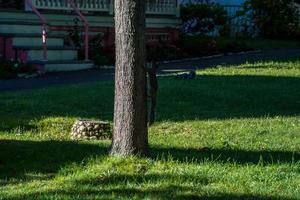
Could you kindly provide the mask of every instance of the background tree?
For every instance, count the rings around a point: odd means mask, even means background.
[[[16,9],[23,9],[24,7],[24,0],[0,0],[0,8]]]
[[[228,28],[228,18],[227,13],[223,6],[222,6],[218,4],[210,3],[206,3],[200,4],[194,3],[196,4],[187,4],[182,6],[181,9],[181,17],[183,22],[182,27],[182,32],[186,34],[197,35],[205,35],[209,33],[218,29],[219,33],[223,32],[223,29]]]
[[[299,14],[296,7],[293,3],[298,1],[290,0],[247,0],[244,4],[244,9],[243,13],[247,15],[251,19],[252,19],[255,25],[259,31],[261,36],[265,38],[296,38],[300,36],[299,19]]]
[[[111,153],[113,155],[119,155],[123,156],[135,154],[143,154],[147,153],[148,143],[147,118],[146,97],[146,79],[145,56],[145,0],[119,0],[115,2],[115,28],[116,36],[115,40],[116,46],[116,62],[115,85],[114,125],[113,139]]]

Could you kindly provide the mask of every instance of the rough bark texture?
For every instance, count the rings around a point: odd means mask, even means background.
[[[145,4],[144,0],[119,0],[115,2],[115,7],[116,55],[115,91],[114,122],[114,127],[113,140],[111,152],[112,155],[116,155],[123,156],[137,154],[146,154],[148,147],[147,113],[146,77],[145,60]]]

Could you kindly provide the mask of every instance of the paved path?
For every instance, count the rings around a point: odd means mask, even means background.
[[[212,58],[202,58],[197,60],[193,60],[178,62],[173,63],[163,64],[163,68],[166,69],[174,70],[187,69],[200,69],[217,66],[218,65],[231,65],[242,64],[246,62],[252,62],[264,60],[280,60],[292,58],[300,58],[300,49],[278,49],[276,50],[266,50],[258,51],[250,53],[242,54],[237,54],[221,56],[216,57]]]
[[[113,80],[114,76],[114,70],[100,70],[94,69],[92,70],[81,71],[71,72],[64,72],[47,74],[39,77],[24,79],[4,80],[0,80],[0,91],[11,91],[28,89],[41,88],[58,85],[74,84],[97,81],[102,80]],[[223,65],[240,64],[247,62],[253,62],[261,60],[278,60],[292,58],[300,58],[300,49],[281,49],[277,50],[264,50],[260,52],[256,52],[244,54],[238,54],[222,56],[210,58],[202,58],[195,60],[189,60],[169,63],[165,63],[161,64],[160,69],[165,72],[175,71],[179,70],[191,70],[212,67],[219,65]]]
[[[67,72],[51,73],[36,77],[32,78],[24,79],[16,79],[4,80],[0,80],[0,93],[1,91],[5,91],[22,90],[27,89],[42,88],[50,86],[61,85],[74,84],[104,80],[112,80],[114,76],[114,71],[112,70],[102,70],[92,69],[94,70],[77,71],[71,72]]]

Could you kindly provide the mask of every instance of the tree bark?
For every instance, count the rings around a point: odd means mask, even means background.
[[[145,66],[145,4],[144,0],[117,0],[115,3],[115,28],[116,36],[115,40],[116,46],[116,62],[115,85],[114,123],[114,129],[111,153],[113,155],[124,156],[138,154],[146,154],[148,147],[147,113],[146,71]]]

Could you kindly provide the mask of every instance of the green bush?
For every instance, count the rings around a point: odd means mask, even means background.
[[[113,64],[113,53],[111,53],[111,54],[104,51],[103,44],[103,38],[102,34],[98,34],[94,36],[89,40],[89,59],[93,61],[93,63],[97,66],[109,65]],[[79,49],[79,58],[80,60],[84,60],[85,58],[85,49],[83,45],[81,45]]]
[[[193,36],[181,35],[179,42],[175,45],[161,42],[155,45],[147,44],[147,60],[149,61],[153,60],[157,61],[172,60],[187,58],[192,57],[198,57],[218,54],[223,53],[230,53],[228,52],[236,53],[238,52],[255,50],[247,44],[244,40],[239,40],[227,38],[220,37],[216,38],[204,36]]]
[[[181,7],[181,17],[183,22],[182,29],[183,33],[190,34],[205,35],[215,30],[219,30],[219,34],[229,34],[228,27],[228,18],[227,13],[223,6],[216,4],[186,4]]]
[[[157,61],[174,60],[183,58],[188,57],[188,55],[175,45],[159,42],[158,44],[154,45],[147,44],[147,61]]]
[[[296,8],[293,4],[294,0],[247,0],[244,4],[243,13],[251,19],[252,19],[255,25],[259,31],[262,37],[267,38],[296,38],[300,36],[299,19],[299,14]]]
[[[114,63],[114,53],[112,52],[108,52],[104,51],[103,42],[103,35],[99,33],[99,34],[90,37],[89,44],[89,59],[93,61],[96,66],[109,65]],[[67,45],[76,47],[79,49],[78,54],[79,59],[81,60],[85,59],[85,50],[83,37],[81,37],[81,32],[79,24],[80,20],[76,18],[72,21],[74,21],[74,25],[68,30],[68,34],[66,38],[65,37],[65,42]]]
[[[223,38],[217,38],[198,36],[183,36],[180,41],[179,44],[180,49],[184,52],[188,54],[189,56],[194,57],[204,56],[222,53],[234,52],[233,53],[237,52],[253,50],[252,48],[242,41],[238,40],[234,40]]]
[[[0,78],[5,78],[3,79],[12,78],[16,78],[18,74],[32,74],[37,72],[37,69],[33,66],[29,64],[25,64],[17,61],[10,60],[0,59]]]
[[[24,7],[24,0],[0,0],[0,8],[9,9],[23,9]]]
[[[103,44],[103,36],[102,34],[98,34],[91,38],[90,42],[89,40],[89,44],[90,52],[89,50],[90,55],[90,59],[94,62],[94,64],[99,66],[104,65],[110,65],[114,63],[114,53],[112,52],[108,52],[104,51]]]

